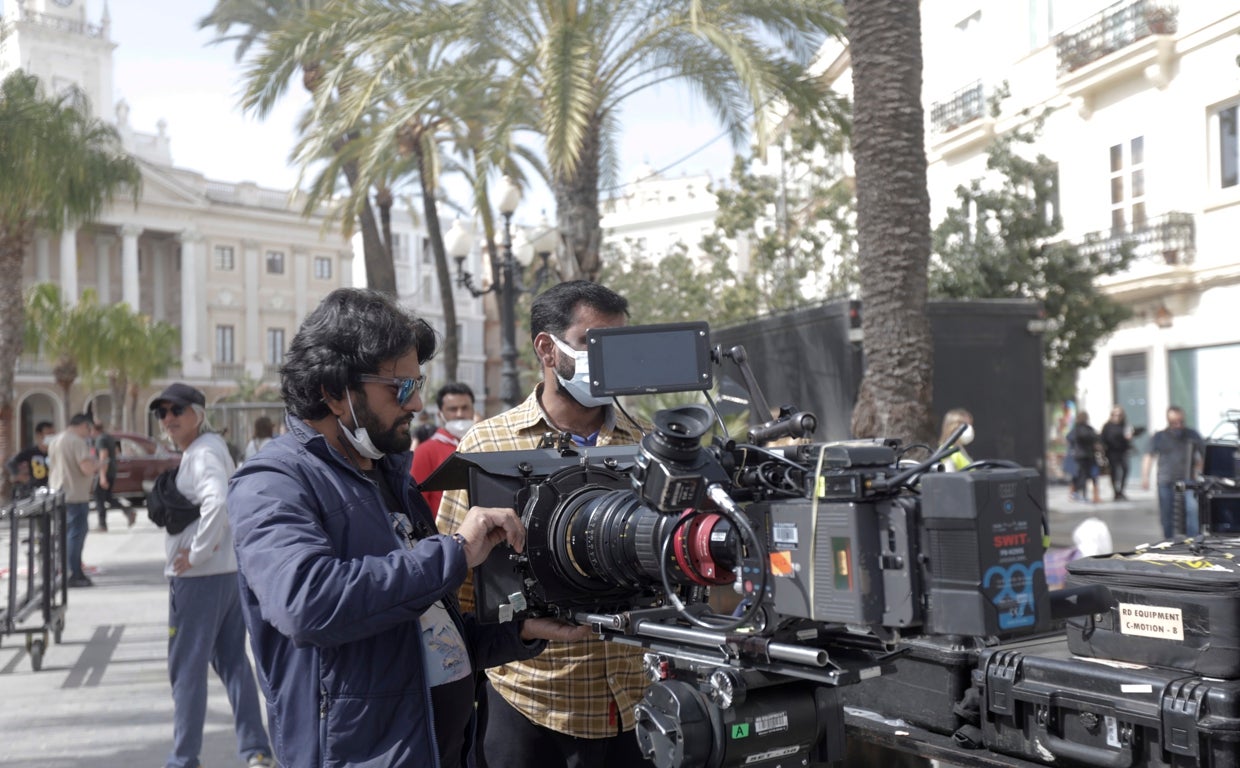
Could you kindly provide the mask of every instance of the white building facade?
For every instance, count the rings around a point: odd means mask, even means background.
[[[82,0],[25,0],[0,22],[0,77],[18,66],[39,77],[51,93],[74,83],[85,91],[97,116],[115,124],[127,149],[139,162],[144,183],[138,201],[119,199],[96,219],[59,234],[39,232],[25,262],[22,283],[54,282],[71,301],[92,288],[104,305],[122,300],[141,313],[180,327],[180,366],[142,392],[141,407],[171,379],[183,380],[206,391],[209,401],[234,392],[245,377],[275,386],[283,354],[305,315],[331,290],[351,284],[353,254],[347,241],[334,231],[324,231],[321,217],[303,217],[301,200],[286,190],[266,189],[251,183],[224,183],[173,165],[169,138],[161,121],[156,134],[141,133],[129,125],[127,104],[112,104],[112,49],[106,5],[100,24],[88,23]],[[35,421],[47,419],[62,428],[70,414],[64,412],[50,375],[52,362],[28,354],[18,365],[16,390],[13,450],[29,440]],[[91,402],[96,412],[106,414],[105,393],[74,389],[71,406],[76,411]]]
[[[690,258],[700,262],[704,255],[701,246],[702,239],[713,231],[717,204],[712,177],[708,174],[665,177],[644,164],[636,169],[630,182],[617,194],[601,201],[600,208],[604,247],[615,253],[630,257],[640,257],[656,262],[681,247]]]
[[[1240,255],[1235,234],[1240,228],[1240,5],[1203,0],[1184,0],[1177,6],[1161,0],[1023,0],[1011,4],[975,0],[925,0],[921,3],[927,155],[932,227],[942,221],[949,207],[957,205],[956,188],[984,175],[989,140],[1046,113],[1044,131],[1032,150],[1058,163],[1059,208],[1067,239],[1084,245],[1083,253],[1104,259],[1125,243],[1135,247],[1136,260],[1125,273],[1106,280],[1101,288],[1132,309],[1132,317],[1101,345],[1091,366],[1078,377],[1078,403],[1099,425],[1116,402],[1126,408],[1130,424],[1161,429],[1168,404],[1185,407],[1190,423],[1209,434],[1227,408],[1240,408],[1240,326],[1234,315],[1240,303]],[[848,78],[846,52],[832,52],[824,69]],[[988,99],[1005,86],[1009,92],[998,118],[990,116]]]

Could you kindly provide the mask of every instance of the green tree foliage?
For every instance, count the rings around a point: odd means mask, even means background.
[[[932,296],[947,299],[990,298],[1032,298],[1041,302],[1047,323],[1043,338],[1047,402],[1074,397],[1076,375],[1092,361],[1097,345],[1129,316],[1129,309],[1113,300],[1097,287],[1098,279],[1127,269],[1133,256],[1130,247],[1084,255],[1074,243],[1059,239],[1063,225],[1056,209],[1058,166],[1045,155],[1025,156],[1042,129],[1040,118],[1024,129],[1014,130],[998,138],[989,149],[987,167],[991,175],[957,188],[959,202],[933,232],[936,258],[929,273]]]
[[[715,328],[742,322],[769,313],[791,310],[856,291],[856,271],[852,190],[847,182],[833,173],[825,158],[838,153],[840,132],[829,135],[799,125],[788,134],[780,149],[780,173],[755,173],[756,157],[735,159],[729,182],[716,191],[717,210],[714,229],[699,244],[704,255],[695,261],[683,243],[664,256],[645,253],[632,241],[605,251],[602,281],[629,297],[638,322],[667,322],[708,319]],[[748,269],[741,271],[738,249],[747,248]]]
[[[359,179],[356,164],[357,150],[349,145],[359,136],[356,130],[333,135],[330,140],[334,153],[327,168],[320,168],[320,183],[328,187],[327,194],[312,195],[306,206],[312,211],[334,192],[341,177],[360,202],[354,209],[362,235],[367,284],[376,290],[396,295],[395,271],[390,248],[390,232],[381,231],[380,220],[389,221],[393,198],[390,189],[380,183],[373,185]],[[197,22],[200,28],[214,28],[220,43],[234,42],[236,59],[241,62],[253,51],[264,51],[274,35],[290,26],[302,23],[307,16],[320,8],[332,5],[331,0],[217,0],[213,10]],[[266,116],[298,75],[305,90],[317,101],[325,103],[337,98],[339,93],[334,84],[325,82],[323,71],[327,63],[336,59],[335,51],[304,47],[280,60],[278,67],[265,71],[253,64],[247,75],[247,90],[242,106],[261,117]]]
[[[25,320],[25,345],[31,349],[37,349],[42,357],[53,361],[53,377],[61,391],[63,411],[69,415],[75,412],[71,397],[72,386],[81,377],[91,386],[99,379],[101,369],[100,358],[108,338],[105,321],[106,309],[100,306],[93,290],[86,290],[76,303],[71,304],[66,301],[56,283],[41,283],[31,287],[27,294],[24,316]]]
[[[137,399],[142,387],[149,385],[154,378],[165,375],[178,361],[179,328],[163,321],[155,321],[147,315],[136,313],[127,303],[118,303],[102,309],[101,338],[95,361],[107,381],[112,397],[112,412],[106,422],[129,431],[139,431],[139,413]]]
[[[20,276],[27,251],[38,228],[55,234],[92,218],[117,195],[129,189],[136,200],[141,178],[136,162],[123,153],[120,139],[114,128],[93,118],[83,93],[73,90],[49,97],[36,77],[17,69],[0,83],[0,272],[10,277],[0,281],[0,445],[10,445],[14,370],[23,349],[25,318]]]

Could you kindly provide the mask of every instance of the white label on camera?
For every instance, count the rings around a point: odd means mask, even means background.
[[[799,747],[793,746],[778,749],[768,750],[768,751],[747,756],[745,760],[746,765],[758,763],[777,758],[795,754],[799,751]]]
[[[1106,742],[1108,746],[1117,748],[1122,747],[1120,743],[1116,718],[1112,716],[1105,716],[1104,720],[1106,729]]]
[[[798,533],[796,523],[773,523],[771,529],[772,542],[776,545],[775,548],[795,548],[798,543]]]
[[[1121,689],[1121,693],[1136,694],[1143,693],[1152,693],[1154,689],[1151,684],[1125,684],[1120,686]]]
[[[782,731],[787,730],[789,726],[789,719],[786,712],[781,712],[757,717],[754,721],[754,729],[757,734],[764,734],[769,732]]]
[[[1184,638],[1182,611],[1178,608],[1123,603],[1119,603],[1118,608],[1121,633],[1126,635],[1155,638],[1182,642]]]
[[[729,535],[729,531],[713,531],[710,535],[710,540],[713,542],[722,542],[726,541]]]

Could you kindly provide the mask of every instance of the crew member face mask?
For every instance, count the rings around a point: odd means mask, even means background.
[[[549,334],[556,345],[563,353],[574,360],[575,367],[572,379],[567,380],[557,372],[557,379],[561,387],[577,402],[585,407],[592,408],[604,406],[612,402],[612,397],[595,397],[590,394],[588,352],[575,350],[565,342],[553,335]]]
[[[375,446],[365,427],[357,426],[356,431],[348,429],[338,418],[338,424],[342,433],[346,439],[359,454],[373,460],[381,459],[385,454]],[[351,400],[351,395],[347,387],[345,390],[350,412],[354,425],[359,425]]]

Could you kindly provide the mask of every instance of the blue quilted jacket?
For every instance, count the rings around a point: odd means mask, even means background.
[[[469,646],[475,675],[486,667],[535,656],[546,644],[521,642],[516,625],[480,625],[457,608],[454,596],[467,571],[461,547],[449,537],[436,534],[429,510],[410,480],[410,453],[382,459],[382,473],[422,537],[412,549],[405,549],[384,506],[380,489],[328,446],[324,436],[290,415],[287,431],[241,468],[229,483],[228,510],[236,547],[243,611],[268,708],[272,743],[277,758],[284,766],[439,766],[429,688],[425,685],[419,616],[433,602],[444,599]]]

